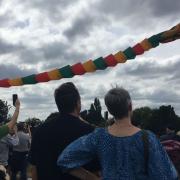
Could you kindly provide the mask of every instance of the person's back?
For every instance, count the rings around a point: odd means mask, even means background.
[[[89,162],[94,155],[98,155],[102,169],[102,175],[104,180],[118,180],[145,179],[157,180],[162,179],[176,179],[177,177],[176,172],[165,151],[162,147],[160,143],[154,134],[147,130],[149,143],[148,154],[149,158],[147,163],[145,159],[144,144],[142,139],[142,135],[143,131],[139,131],[130,136],[118,137],[110,134],[107,129],[99,128],[94,131],[94,132],[80,138],[70,145],[63,153],[59,159],[58,164],[65,170],[78,167],[76,166],[81,166]],[[147,172],[146,169],[146,162],[147,164]]]
[[[30,154],[30,161],[33,166],[36,170],[37,173],[35,173],[39,180],[70,180],[75,178],[67,174],[63,174],[58,167],[56,162],[57,162],[58,155],[62,152],[65,147],[73,141],[81,136],[89,133],[93,131],[94,129],[92,126],[82,121],[78,118],[80,110],[80,97],[78,91],[72,83],[65,83],[59,87],[55,92],[55,98],[58,108],[61,113],[52,119],[46,122],[37,128],[32,139],[32,142]]]
[[[14,146],[13,150],[19,152],[28,152],[30,147],[30,135],[22,131],[18,131],[17,133],[19,140],[19,144],[15,146]]]
[[[32,151],[34,151],[34,153],[32,157],[31,158],[31,163],[36,165],[38,173],[38,179],[46,180],[54,179],[52,180],[61,179],[65,179],[70,180],[75,178],[68,175],[65,175],[61,173],[56,164],[57,158],[59,154],[60,153],[61,153],[63,149],[73,141],[81,136],[89,133],[93,131],[93,127],[83,122],[78,118],[71,115],[65,114],[67,115],[60,115],[56,118],[48,122],[46,122],[37,129],[33,138],[34,142],[32,144]]]
[[[7,173],[6,168],[2,165],[0,165],[0,180],[10,180],[10,178],[8,174]]]
[[[67,172],[77,177],[87,177],[87,175],[89,179],[95,180],[99,179],[90,173],[86,173],[82,167],[82,166],[90,161],[97,155],[100,161],[102,169],[102,179],[107,180],[134,180],[132,179],[144,180],[148,179],[152,180],[169,179],[173,180],[177,180],[177,174],[175,169],[168,157],[167,153],[163,148],[159,141],[154,134],[148,131],[144,131],[132,125],[131,122],[132,105],[129,93],[125,90],[121,88],[115,88],[110,90],[105,97],[105,103],[107,107],[109,112],[113,115],[115,120],[113,125],[108,127],[107,129],[101,128],[96,129],[94,132],[80,138],[75,141],[66,148],[59,157],[57,163],[63,171]]]
[[[17,175],[18,171],[20,171],[20,179],[24,179],[23,180],[27,179],[27,172],[26,174],[27,168],[27,156],[29,151],[30,145],[30,135],[27,133],[25,133],[24,125],[26,125],[22,122],[21,122],[17,124],[17,126],[18,130],[17,135],[19,139],[19,143],[18,145],[13,147],[13,150],[11,158],[11,171],[12,171],[11,175],[11,179],[14,180],[15,180]]]
[[[3,137],[0,141],[0,164],[6,167],[8,164],[9,153],[9,149],[12,145],[12,147],[16,145],[18,145],[19,141],[18,137],[16,135],[12,135],[12,137],[9,133],[7,136]]]

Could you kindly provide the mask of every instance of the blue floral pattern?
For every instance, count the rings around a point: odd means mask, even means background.
[[[131,136],[123,137],[117,137],[113,136],[108,133],[107,129],[101,128],[97,128],[94,132],[80,138],[75,141],[68,146],[62,153],[59,157],[57,163],[62,169],[66,171],[66,170],[83,166],[92,160],[93,158],[98,157],[101,165],[102,171],[102,176],[104,180],[148,180],[146,179],[155,180],[173,180],[178,179],[176,171],[166,152],[154,134],[148,131],[149,147],[148,176],[146,172],[145,174],[144,149],[142,138],[142,131],[140,131],[135,134]]]

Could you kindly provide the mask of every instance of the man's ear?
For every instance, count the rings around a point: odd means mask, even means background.
[[[129,106],[129,111],[132,111],[132,103],[130,101]]]
[[[80,113],[81,109],[81,100],[78,100],[77,103],[77,109]]]

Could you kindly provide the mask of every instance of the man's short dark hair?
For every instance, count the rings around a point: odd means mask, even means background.
[[[56,89],[54,94],[55,98],[55,101],[58,108],[59,112],[64,113],[70,113],[74,111],[77,106],[79,99],[80,101],[80,96],[78,91],[74,84],[72,82],[68,82],[66,83],[65,83],[61,85]]]
[[[25,129],[25,123],[23,122],[19,122],[17,125],[17,130],[20,131],[24,131]]]
[[[122,88],[117,87],[108,91],[108,92],[105,96],[105,103],[109,112],[116,118],[114,119],[122,119],[120,118],[128,117],[128,113],[130,109],[131,105],[131,99],[129,94],[126,90]]]

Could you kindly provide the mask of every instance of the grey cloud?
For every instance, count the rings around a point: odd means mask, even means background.
[[[146,98],[147,99],[155,103],[167,103],[172,104],[176,103],[180,104],[180,98],[179,94],[178,94],[174,91],[166,89],[156,89],[152,92],[153,93],[145,96]]]
[[[84,54],[84,53],[77,50],[71,48],[72,44],[65,43],[61,42],[52,42],[54,43],[45,44],[38,48],[26,48],[22,51],[19,53],[19,57],[20,61],[26,64],[35,64],[40,63],[42,64],[44,69],[48,69],[52,68],[59,67],[69,64],[75,63],[83,60],[84,59],[90,57],[88,56],[89,54],[88,53]]]
[[[133,102],[134,105],[139,104],[139,107],[148,106],[152,108],[156,108],[162,105],[172,105],[175,109],[176,113],[179,114],[180,112],[180,94],[177,93],[175,88],[173,89],[168,88],[165,86],[161,86],[160,88],[156,88],[151,91],[142,91],[136,88],[132,89],[129,91],[131,95]],[[143,88],[144,90],[144,87]]]
[[[53,59],[62,58],[64,55],[66,51],[67,53],[68,45],[60,42],[53,42],[55,43],[51,43],[43,46],[41,49],[43,53],[45,58],[48,59]]]
[[[55,12],[60,12],[58,11],[68,6],[72,5],[74,1],[72,0],[65,0],[67,1],[61,0],[54,0],[48,1],[50,0],[32,0],[30,3],[28,0],[25,2],[28,2],[35,7],[42,9],[46,9],[48,11],[52,13]]]
[[[59,67],[70,64],[73,64],[77,62],[81,61],[86,58],[88,57],[88,53],[84,54],[84,53],[77,50],[71,48],[72,45],[73,47],[73,44],[66,44],[58,42],[54,42],[54,43],[47,45],[45,45],[41,48],[40,52],[42,50],[46,65],[44,65],[48,68]]]
[[[29,19],[26,19],[22,21],[17,21],[13,15],[11,11],[6,11],[4,14],[0,15],[0,27],[1,27],[5,28],[3,27],[19,28],[24,29],[22,28],[28,27],[30,23]]]
[[[180,87],[180,72],[176,71],[175,71],[172,76],[168,77],[167,79],[167,83],[169,83],[173,84],[173,87],[177,89],[179,89]]]
[[[152,103],[153,104],[180,104],[180,97],[178,93],[177,93],[175,89],[167,89],[166,87],[162,86],[158,88],[159,87],[155,88],[153,85],[154,88],[150,91],[144,91],[134,88],[129,91],[133,100],[138,101],[142,101],[140,102],[147,101],[148,101]]]
[[[93,87],[89,86],[86,86],[86,87],[82,85],[77,84],[79,85],[77,86],[81,96],[85,101],[92,101],[93,103],[94,98],[98,97],[98,98],[102,99],[106,93],[107,91],[106,87],[102,84],[99,84],[99,86],[91,88]]]
[[[9,13],[5,13],[5,14],[0,15],[0,27],[4,27],[7,26],[12,19],[13,18]],[[1,6],[1,5],[0,4],[0,6]]]
[[[73,24],[62,33],[70,40],[70,41],[75,39],[79,37],[79,38],[88,37],[91,31],[92,33],[94,27],[95,28],[101,28],[105,27],[105,25],[109,22],[109,18],[108,17],[101,14],[97,11],[94,10],[93,7],[89,7],[90,10],[91,8],[95,11],[93,13],[85,11],[85,12],[82,11],[79,15],[72,23]]]
[[[42,61],[43,61],[43,54],[40,50],[39,48],[24,48],[23,51],[22,50],[19,54],[19,61],[25,64],[37,64]]]
[[[105,0],[101,0],[101,1],[99,4],[99,9],[101,9],[104,13],[108,13],[108,14],[117,16],[120,18],[124,17],[125,15],[126,17],[133,16],[138,14],[141,15],[145,15],[142,17],[147,18],[148,18],[148,15],[155,16],[163,16],[167,15],[172,16],[176,16],[177,13],[180,14],[180,10],[179,12],[180,6],[180,1],[178,0],[174,0],[173,2],[169,0],[158,0],[160,1],[154,0],[146,1],[142,0],[138,0],[135,2],[132,0],[120,0],[122,1],[116,0],[111,0],[113,1]]]
[[[97,6],[97,11],[99,11],[104,14],[108,16],[110,16],[116,21],[121,21],[130,28],[134,27],[133,31],[135,32],[139,30],[141,27],[141,30],[147,29],[149,32],[149,29],[154,29],[158,28],[161,24],[161,23],[165,23],[169,22],[173,25],[178,22],[177,21],[177,16],[180,15],[180,1],[178,0],[173,1],[173,2],[169,0],[162,1],[164,0],[152,0],[148,1],[140,0],[132,1],[134,0],[111,0],[113,1],[105,0],[101,0]]]
[[[68,39],[73,40],[78,37],[83,36],[81,37],[88,36],[95,26],[96,28],[98,27],[102,28],[109,22],[109,18],[107,17],[102,16],[104,15],[99,15],[99,13],[95,12],[91,14],[86,12],[84,13],[82,12],[79,17],[76,18],[72,24],[72,26],[64,31],[64,34]]]
[[[27,19],[23,21],[17,21],[14,25],[15,28],[19,28],[23,29],[29,26],[30,24],[30,23],[29,19]]]
[[[154,79],[162,77],[166,77],[166,79],[171,80],[174,78],[176,78],[180,77],[179,75],[180,61],[176,60],[178,61],[164,65],[156,63],[153,61],[148,61],[141,63],[143,62],[136,64],[138,63],[131,65],[133,64],[128,64],[124,67],[123,71],[118,71],[116,75],[117,77],[123,74],[124,73],[126,73],[126,76],[140,77],[144,79]]]
[[[0,56],[2,54],[6,54],[21,50],[24,48],[21,44],[12,44],[8,42],[7,43],[4,39],[0,38]]]
[[[37,90],[36,93],[24,93],[22,100],[23,102],[26,106],[27,109],[27,107],[31,108],[30,107],[32,108],[34,105],[34,108],[40,108],[41,106],[41,109],[45,107],[43,106],[48,107],[49,105],[53,106],[52,101],[49,97],[49,95],[45,94],[37,93]]]
[[[26,8],[31,9],[35,9],[42,14],[44,18],[49,18],[50,20],[55,22],[58,21],[62,20],[64,10],[68,7],[73,5],[79,1],[67,0],[34,0],[28,1],[30,0],[25,0],[22,2],[21,0],[17,0],[22,4],[22,3],[24,4]]]
[[[102,84],[101,84],[95,89],[94,94],[97,96],[95,97],[103,98],[107,92],[107,91],[106,87]]]
[[[170,16],[177,17],[177,15],[180,15],[180,1],[178,0],[172,0],[174,1],[166,0],[158,0],[160,1],[154,0],[150,0],[152,1],[148,1],[149,7],[151,8],[153,15],[158,16]]]
[[[75,37],[80,36],[88,36],[89,34],[90,29],[93,25],[94,21],[92,17],[88,16],[90,17],[81,17],[75,20],[72,25],[71,27],[64,31],[64,35],[69,39],[71,40],[72,38],[72,41]]]
[[[37,72],[36,71],[35,69],[22,69],[19,67],[15,65],[11,64],[6,65],[2,64],[0,66],[0,79],[8,78],[12,78],[24,76],[29,75]]]
[[[101,0],[98,5],[98,9],[105,13],[106,14],[114,16],[119,17],[119,20],[120,19],[125,16],[128,17],[136,14],[133,13],[137,13],[143,10],[144,9],[145,1],[141,0],[137,0],[136,2],[132,1],[122,0],[121,1],[117,0],[111,0],[113,1],[105,0]]]

